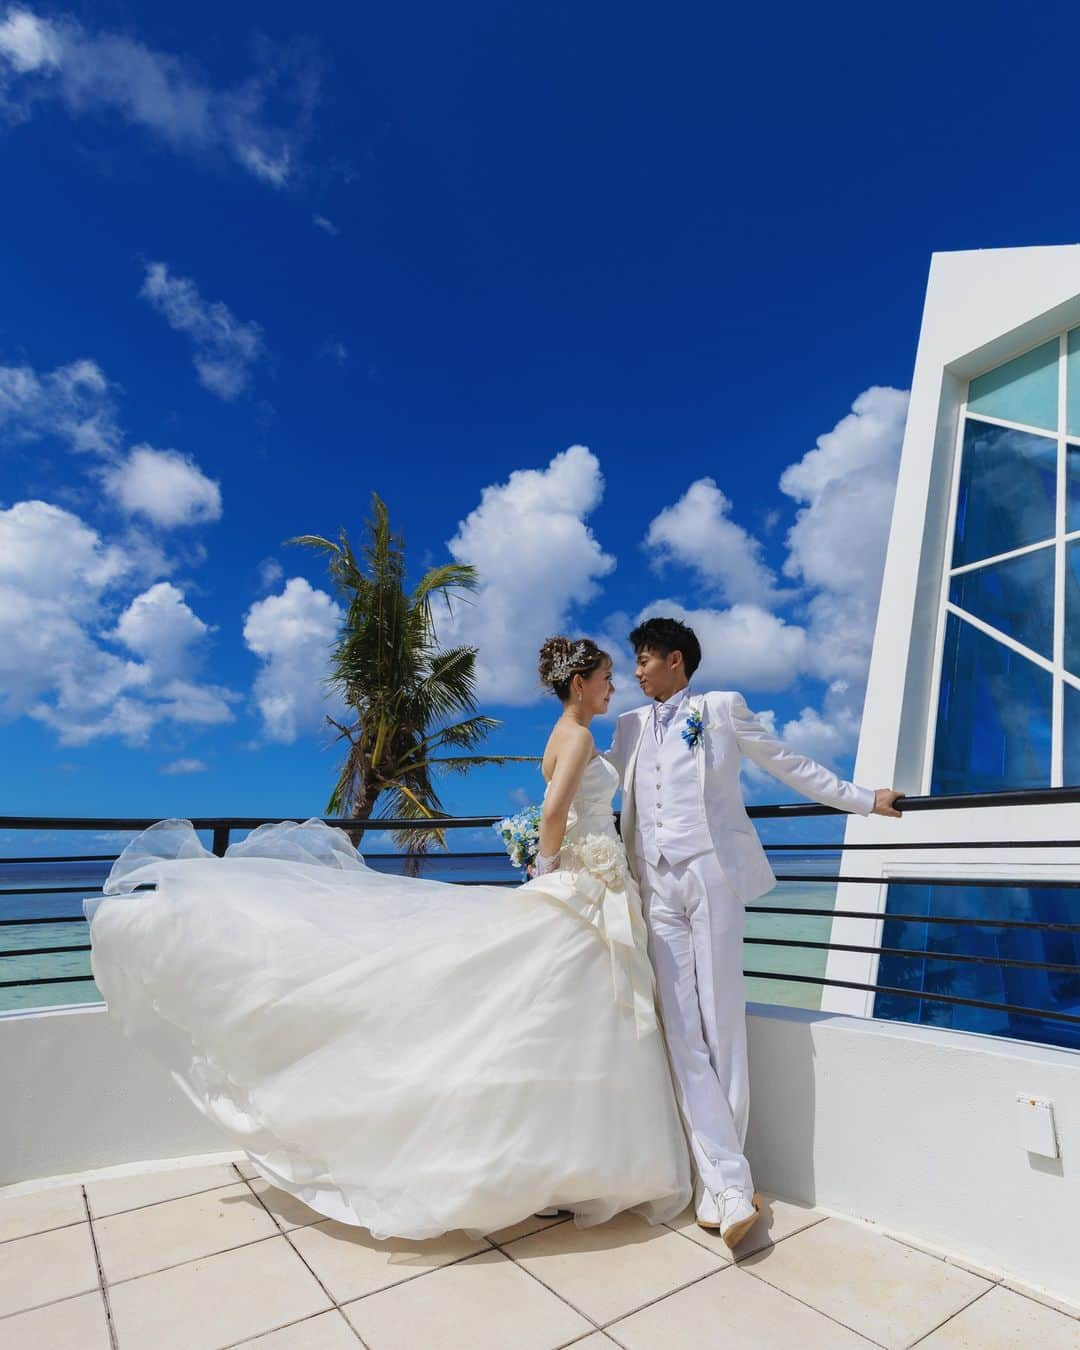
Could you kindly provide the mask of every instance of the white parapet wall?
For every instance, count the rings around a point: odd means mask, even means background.
[[[751,1108],[747,1152],[758,1187],[846,1214],[1005,1273],[1080,1305],[1080,1053],[1072,1050],[915,1025],[761,1005],[749,1005]],[[1052,1101],[1059,1151],[1056,1160],[1026,1151],[1021,1140],[1019,1095]]]
[[[752,1106],[747,1149],[757,1187],[864,1221],[995,1269],[1080,1305],[1080,1245],[1075,1226],[1080,1207],[1080,1052],[958,1032],[752,1003],[748,1010]],[[125,1038],[101,1007],[0,1015],[0,1072],[5,1098],[0,1119],[0,1186],[55,1178],[110,1166],[218,1153],[230,1144],[190,1103],[165,1071]],[[1054,1160],[1025,1151],[1019,1134],[1017,1094],[1052,1101],[1061,1156]]]

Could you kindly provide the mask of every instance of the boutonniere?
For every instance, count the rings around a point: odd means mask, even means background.
[[[690,750],[695,749],[702,738],[704,727],[700,706],[691,702],[686,721],[681,733],[682,738]]]

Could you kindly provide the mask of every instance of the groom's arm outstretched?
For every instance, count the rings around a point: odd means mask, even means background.
[[[791,749],[775,736],[749,708],[741,694],[734,693],[730,696],[729,709],[731,723],[740,752],[760,767],[805,796],[841,810],[866,815],[873,813],[896,817],[901,816],[893,804],[905,794],[891,789],[869,789],[841,779],[826,767]]]

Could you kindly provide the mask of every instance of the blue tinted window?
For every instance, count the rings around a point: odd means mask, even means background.
[[[1080,691],[1066,682],[1064,688],[1064,763],[1063,786],[1080,786]]]
[[[954,549],[953,566],[971,563],[1053,537],[1055,528],[1057,441],[969,420],[965,427]]]
[[[1065,587],[1065,619],[1064,664],[1071,673],[1080,676],[1080,539],[1066,545]]]
[[[971,381],[969,388],[968,406],[970,411],[1050,430],[1058,430],[1058,372],[1059,340],[1055,339]]]
[[[962,574],[953,578],[950,589],[950,599],[955,604],[1047,658],[1052,658],[1054,598],[1054,547],[1050,546],[1038,551]]]
[[[1019,920],[1050,924],[1076,923],[1077,891],[1047,887],[911,886],[894,884],[888,887],[882,945],[945,957],[958,953],[988,957],[1080,966],[1080,934],[889,919],[888,913]],[[1080,1002],[1080,972],[1044,971],[935,959],[881,955],[877,984],[927,994],[946,994],[1042,1011],[1074,1013]],[[1027,1015],[953,1005],[915,996],[877,994],[874,1016],[1080,1048],[1080,1026]]]
[[[1080,531],[1080,447],[1070,446],[1067,449],[1067,491],[1066,514],[1066,532]]]
[[[1080,435],[1080,329],[1074,329],[1067,336],[1067,392],[1066,429],[1068,435]]]
[[[936,794],[999,790],[1006,788],[1042,787],[1049,786],[1051,751],[1051,675],[951,613],[947,619],[931,791]]]

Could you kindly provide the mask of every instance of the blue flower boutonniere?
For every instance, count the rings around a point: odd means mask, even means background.
[[[692,705],[681,733],[682,738],[690,750],[695,749],[702,738],[704,727],[701,712],[698,707]]]

